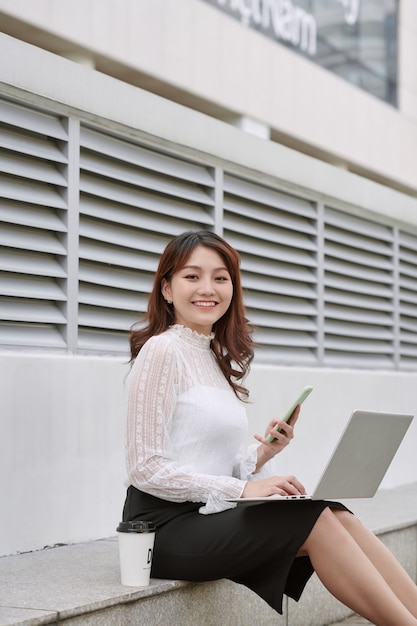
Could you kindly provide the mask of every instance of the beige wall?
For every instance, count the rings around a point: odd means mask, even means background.
[[[222,116],[244,115],[264,123],[288,144],[352,170],[415,194],[417,190],[417,67],[415,60],[417,51],[416,0],[401,0],[400,55],[400,104],[404,114],[310,62],[198,0],[62,0],[58,3],[48,0],[0,0],[0,11],[19,20],[3,20],[3,31],[65,54],[80,52],[93,58],[97,68],[194,107]],[[37,29],[23,29],[23,21]]]

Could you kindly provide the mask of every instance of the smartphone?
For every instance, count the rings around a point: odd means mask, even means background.
[[[287,422],[298,405],[302,404],[302,402],[306,399],[313,389],[313,386],[306,386],[297,398],[289,408],[281,419],[283,421]],[[275,439],[272,435],[268,435],[266,439],[267,442],[271,442]],[[274,429],[278,432],[283,432],[281,428],[277,425]]]

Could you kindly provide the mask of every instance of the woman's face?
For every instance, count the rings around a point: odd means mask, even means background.
[[[199,245],[192,252],[185,265],[173,275],[170,283],[163,279],[162,288],[162,293],[166,300],[172,301],[174,309],[175,323],[183,325],[202,334],[210,334],[213,326],[225,313],[229,308],[233,294],[233,284],[229,273],[222,258],[215,250]]]

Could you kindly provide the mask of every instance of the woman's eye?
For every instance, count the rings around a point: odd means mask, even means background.
[[[214,280],[221,282],[230,280],[227,278],[229,277],[224,276],[219,276]]]
[[[185,278],[188,279],[196,279],[199,277],[196,275],[186,275]]]

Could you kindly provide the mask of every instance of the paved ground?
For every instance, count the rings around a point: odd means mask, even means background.
[[[371,625],[371,622],[359,616],[354,616],[347,619],[342,622],[340,622],[333,624],[328,625],[330,626],[358,626]]]

